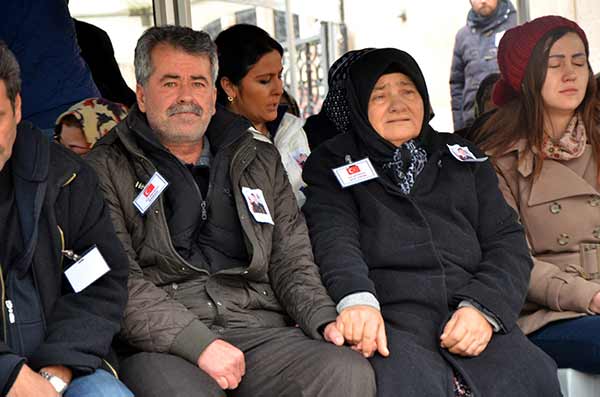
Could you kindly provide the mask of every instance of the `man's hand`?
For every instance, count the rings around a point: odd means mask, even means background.
[[[477,309],[470,307],[464,307],[457,310],[448,321],[440,338],[442,348],[448,349],[450,353],[468,357],[477,356],[483,352],[487,346],[493,334],[493,329],[491,325],[481,313]]]
[[[593,312],[597,314],[600,314],[600,292],[599,292],[595,294],[591,301],[589,305],[589,309]]]
[[[218,339],[208,345],[199,357],[197,363],[200,369],[207,373],[211,378],[215,380],[222,389],[236,389],[245,373],[245,362],[243,352],[234,346],[222,340]]]
[[[23,365],[15,381],[7,394],[7,397],[59,397],[53,386],[45,379],[40,375],[32,370],[27,365]]]
[[[385,329],[384,321],[379,310],[371,306],[365,305],[355,305],[342,310],[338,316],[336,322],[336,328],[343,336],[347,342],[353,346],[354,350],[358,350],[366,357],[370,357],[377,351],[386,358],[389,354]]]

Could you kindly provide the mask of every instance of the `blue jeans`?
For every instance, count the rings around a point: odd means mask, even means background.
[[[555,360],[559,368],[572,368],[580,371],[589,373],[600,374],[600,316],[586,316],[578,318],[550,323],[539,330],[529,335],[531,341],[543,350]]]
[[[98,368],[94,373],[74,379],[70,384],[64,394],[64,397],[134,397],[133,393],[122,383],[111,374],[104,370]]]

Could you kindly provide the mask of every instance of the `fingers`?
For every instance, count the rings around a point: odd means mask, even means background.
[[[456,313],[454,313],[451,318],[446,324],[443,331],[441,336],[440,337],[442,343],[442,347],[446,347],[444,345],[444,341],[453,331],[456,324],[458,320],[457,319]]]
[[[389,356],[389,350],[387,346],[387,337],[384,324],[382,321],[382,323],[378,329],[377,336],[376,345],[377,343],[377,349],[380,354],[385,357]]]
[[[450,350],[451,349],[461,342],[467,333],[467,328],[462,322],[457,320],[456,324],[452,327],[450,333],[449,331],[446,335],[442,335],[441,340],[442,346]]]
[[[344,337],[339,331],[334,321],[326,326],[323,335],[326,341],[330,342],[338,346],[342,346],[344,343]]]
[[[216,380],[220,388],[225,390],[226,389],[229,387],[229,384],[226,378],[227,377],[222,376],[220,378],[219,376]]]
[[[378,329],[384,325],[382,325],[375,321],[369,321],[364,324],[361,341],[359,342],[362,346],[362,352],[365,357],[371,357],[377,349],[377,339]]]

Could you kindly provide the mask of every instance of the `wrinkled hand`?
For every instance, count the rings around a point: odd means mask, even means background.
[[[377,350],[382,356],[386,357],[390,354],[387,345],[387,340],[383,318],[379,310],[367,305],[355,305],[342,310],[338,316],[336,322],[336,326],[339,331],[347,342],[352,345],[354,350],[360,351],[366,357],[371,357]]]
[[[217,339],[208,345],[199,357],[197,363],[200,369],[207,373],[213,380],[215,380],[222,389],[236,389],[245,373],[245,361],[243,352],[234,346],[223,340]]]
[[[45,379],[40,375],[32,370],[27,365],[23,365],[15,381],[7,394],[7,397],[59,397],[53,386]]]
[[[589,305],[589,309],[593,312],[597,314],[600,314],[600,292],[599,292],[595,294],[591,301]]]
[[[442,348],[446,348],[450,353],[468,357],[477,356],[483,352],[491,339],[493,333],[493,329],[491,325],[487,320],[477,309],[470,307],[464,307],[459,309],[455,312],[447,323],[440,338]]]

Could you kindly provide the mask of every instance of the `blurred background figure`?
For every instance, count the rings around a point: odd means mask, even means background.
[[[99,27],[79,20],[73,19],[79,46],[81,50],[81,56],[87,64],[92,74],[93,79],[100,92],[102,97],[111,101],[124,104],[129,108],[136,102],[135,93],[127,85],[123,78],[114,55],[114,50],[110,39],[107,33]]]
[[[287,106],[286,111],[291,114],[297,117],[301,117],[301,114],[300,109],[297,102],[293,96],[287,91],[284,89],[282,95],[280,99],[280,105]]]
[[[480,128],[490,116],[492,112],[490,112],[498,107],[492,102],[492,95],[493,87],[500,77],[500,73],[491,73],[483,79],[476,94],[475,98],[474,113],[475,119],[473,123],[470,127],[466,127],[460,130],[454,132],[470,140],[472,140]]]
[[[50,138],[53,133],[54,122],[58,116],[72,105],[86,98],[101,96],[93,80],[85,61],[81,58],[74,25],[71,19],[65,0],[3,0],[0,16],[0,39],[4,40],[19,61],[23,83],[22,90],[22,106],[23,118],[41,128]]]
[[[215,40],[218,48],[219,64],[219,74],[217,80],[217,102],[236,114],[242,115],[251,122],[258,137],[272,142],[280,152],[282,161],[299,205],[303,204],[305,199],[302,190],[305,186],[302,180],[302,167],[310,152],[305,132],[302,128],[303,122],[300,118],[286,112],[285,106],[280,106],[280,101],[284,92],[282,78],[283,67],[282,63],[283,47],[262,29],[252,25],[237,24],[220,33]]]
[[[517,24],[517,12],[509,0],[469,0],[472,7],[468,14],[466,25],[457,32],[455,40],[450,79],[450,84],[454,132],[472,125],[475,118],[474,112],[475,96],[481,81],[490,73],[499,71],[496,59],[498,43],[505,31]]]
[[[125,118],[127,114],[127,109],[124,105],[99,98],[89,98],[74,105],[57,118],[55,128],[55,139],[60,143],[72,151],[80,155],[85,154],[90,151],[94,144],[117,124]]]

